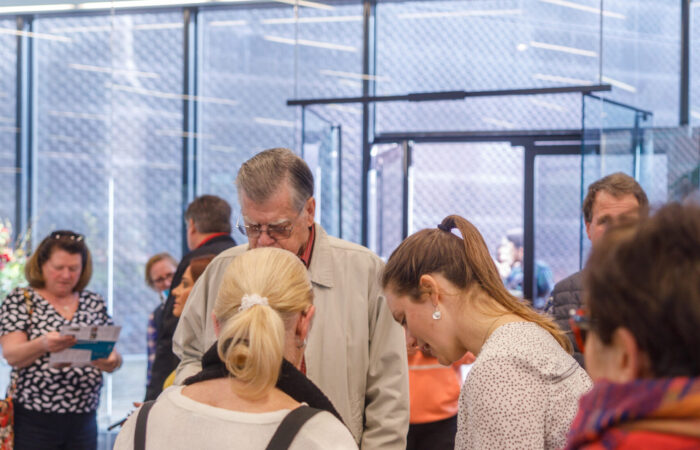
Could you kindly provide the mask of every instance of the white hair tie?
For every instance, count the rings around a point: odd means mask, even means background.
[[[269,305],[268,299],[257,294],[244,294],[241,300],[241,306],[239,307],[239,311],[242,311],[256,305]]]

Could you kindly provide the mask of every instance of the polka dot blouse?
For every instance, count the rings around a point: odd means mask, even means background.
[[[461,390],[456,441],[456,449],[553,449],[563,447],[566,441],[566,434],[577,410],[579,397],[591,388],[591,381],[585,371],[557,342],[548,332],[536,324],[528,322],[513,322],[498,327],[485,343]]]
[[[100,389],[102,385],[102,375],[100,370],[92,366],[55,369],[48,366],[49,354],[45,353],[29,366],[18,370],[18,381],[15,401],[27,410],[58,413],[91,413],[97,409]],[[80,292],[78,308],[70,321],[61,316],[52,305],[31,288],[18,288],[7,296],[0,307],[0,337],[15,331],[25,331],[30,341],[51,331],[58,331],[62,325],[110,325],[114,323],[107,313],[105,301],[100,295],[86,290]],[[25,289],[29,293],[32,312],[29,314],[24,293]]]

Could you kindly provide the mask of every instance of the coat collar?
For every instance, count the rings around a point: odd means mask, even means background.
[[[318,224],[314,223],[314,229],[315,235],[313,251],[311,258],[311,263],[308,269],[310,278],[313,283],[324,287],[331,288],[334,286],[333,259],[332,250],[329,237],[323,228]]]

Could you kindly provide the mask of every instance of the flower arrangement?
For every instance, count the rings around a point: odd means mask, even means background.
[[[6,296],[10,292],[16,287],[26,284],[24,273],[24,269],[27,258],[26,245],[29,233],[18,239],[17,242],[12,242],[11,224],[7,222],[4,223],[0,222],[0,304]]]

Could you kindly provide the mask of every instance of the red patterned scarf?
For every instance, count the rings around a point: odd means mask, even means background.
[[[692,437],[700,437],[700,378],[677,377],[634,381],[624,384],[617,384],[604,381],[596,382],[594,388],[580,399],[579,410],[570,430],[566,449],[573,449],[597,443],[600,448],[616,448],[630,432],[643,430]]]

